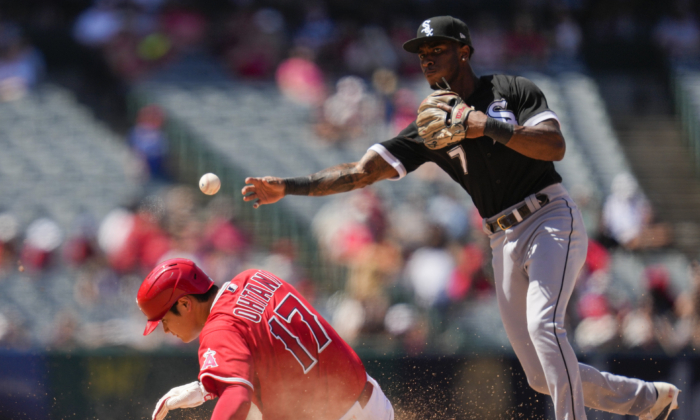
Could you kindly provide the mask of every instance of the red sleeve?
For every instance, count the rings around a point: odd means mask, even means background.
[[[252,391],[248,386],[234,384],[224,388],[214,409],[211,420],[245,420],[250,408]]]
[[[253,379],[253,359],[249,348],[244,338],[239,332],[229,329],[210,330],[201,338],[199,352],[200,370],[199,379],[207,391],[215,394],[220,397],[219,391],[225,387],[234,384],[244,385],[254,392]]]

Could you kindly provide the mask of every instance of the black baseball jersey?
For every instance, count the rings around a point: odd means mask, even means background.
[[[561,182],[561,177],[556,171],[552,162],[529,158],[485,136],[474,139],[465,139],[459,143],[439,150],[432,150],[425,146],[419,134],[415,120],[396,137],[371,147],[396,169],[401,178],[428,161],[435,162],[469,193],[482,218],[487,218],[492,216],[550,185]],[[557,119],[556,114],[548,109],[546,100],[540,89],[526,78],[506,75],[490,75],[480,77],[478,87],[465,102],[491,117],[507,123],[523,126],[533,126],[548,119]]]

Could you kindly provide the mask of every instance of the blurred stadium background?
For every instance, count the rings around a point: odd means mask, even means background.
[[[549,398],[530,391],[503,332],[493,294],[489,247],[469,197],[435,167],[426,165],[401,182],[386,182],[356,193],[320,198],[290,198],[254,211],[239,198],[244,176],[299,176],[339,163],[357,160],[371,144],[392,137],[414,118],[418,102],[428,93],[415,57],[400,48],[425,18],[449,13],[466,21],[472,31],[476,73],[503,72],[527,76],[538,84],[561,119],[567,143],[567,157],[556,165],[584,215],[590,238],[588,259],[569,307],[568,332],[581,360],[613,373],[674,382],[683,390],[675,420],[700,418],[700,42],[699,3],[691,0],[506,0],[501,2],[430,0],[343,1],[339,0],[6,0],[0,1],[0,330],[0,419],[148,419],[157,399],[170,388],[192,380],[198,371],[195,348],[161,332],[142,338],[144,320],[133,299],[143,277],[158,260],[181,255],[197,260],[219,285],[247,267],[265,268],[294,284],[355,348],[396,406],[399,419],[554,419]],[[196,189],[196,180],[205,172],[218,173],[224,186],[218,196],[206,197]],[[213,402],[195,410],[170,413],[173,419],[208,418]],[[591,411],[590,419],[624,419]]]

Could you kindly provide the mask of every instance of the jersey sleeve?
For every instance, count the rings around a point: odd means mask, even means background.
[[[222,392],[212,414],[211,420],[246,420],[251,406],[251,395],[252,391],[246,386],[228,386],[222,390]]]
[[[252,354],[247,343],[241,334],[235,330],[225,329],[218,329],[207,333],[200,342],[199,354],[200,368],[199,379],[207,391],[219,396],[219,391],[232,384],[240,384],[248,387],[254,392],[253,377],[254,368]]]
[[[399,176],[390,180],[399,180],[429,160],[421,139],[418,135],[418,129],[415,120],[394,138],[371,146],[369,150],[375,151],[398,172]]]
[[[546,99],[542,91],[531,81],[523,77],[515,77],[513,87],[513,93],[516,97],[512,103],[517,105],[515,111],[517,119],[522,126],[534,126],[546,120],[553,119],[558,120],[556,113],[549,109]]]

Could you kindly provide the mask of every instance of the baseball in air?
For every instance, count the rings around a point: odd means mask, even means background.
[[[218,176],[212,173],[206,173],[200,178],[199,183],[200,190],[205,194],[209,195],[213,195],[217,193],[221,186],[221,182]]]

